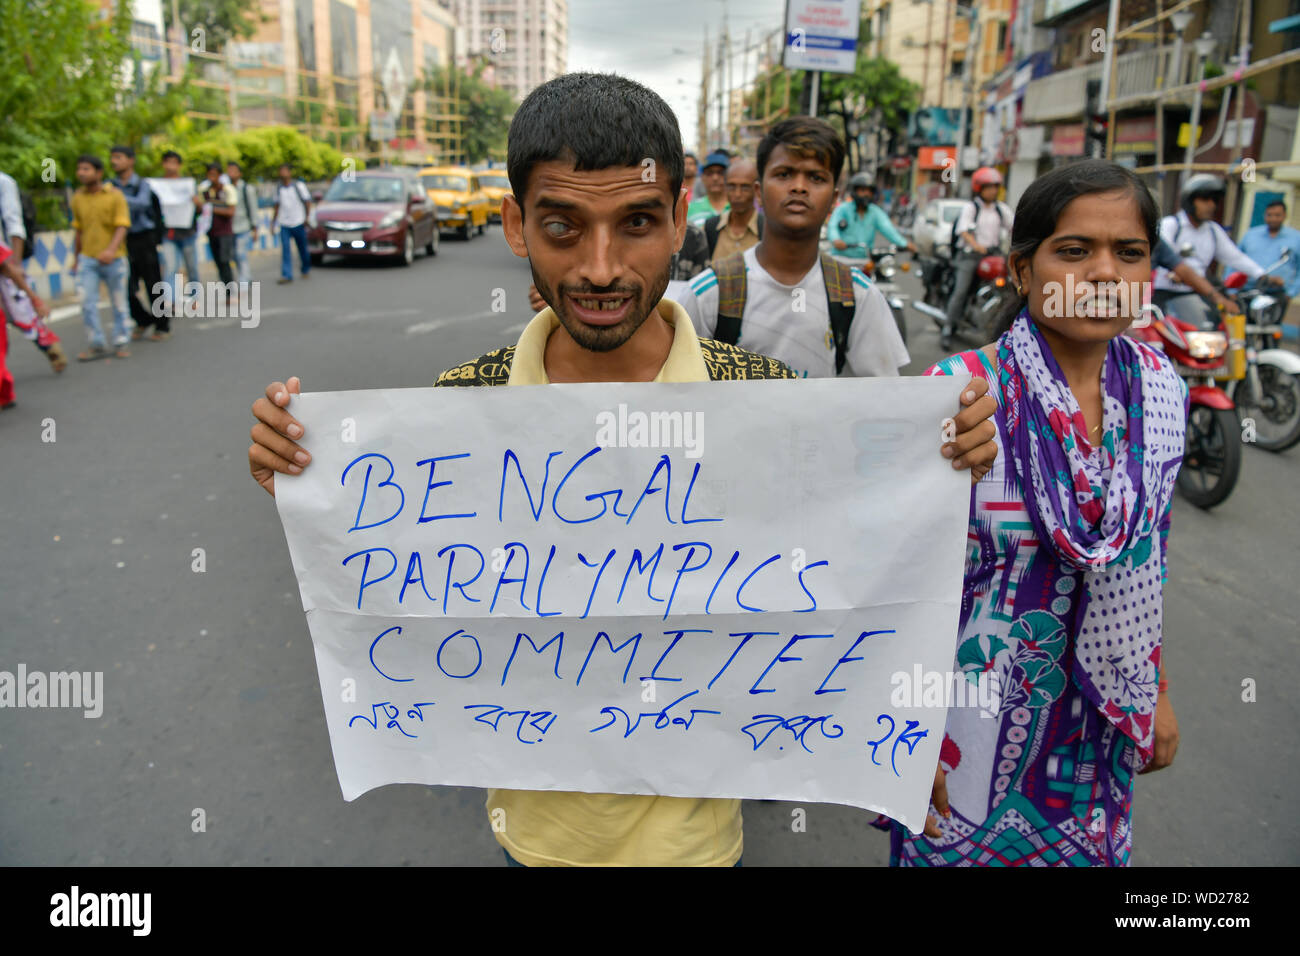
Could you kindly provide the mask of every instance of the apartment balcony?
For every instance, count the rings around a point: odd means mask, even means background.
[[[1025,89],[1023,116],[1025,124],[1081,118],[1085,109],[1087,81],[1102,78],[1103,61],[1099,61],[1085,66],[1057,72],[1030,82]],[[1122,54],[1116,58],[1114,99],[1122,99],[1155,91],[1162,71],[1166,71],[1165,87],[1171,87],[1186,82],[1186,74],[1192,54],[1190,44],[1184,44],[1182,71],[1175,74],[1171,64],[1175,49],[1174,45]],[[1165,101],[1167,105],[1182,102],[1177,97]]]

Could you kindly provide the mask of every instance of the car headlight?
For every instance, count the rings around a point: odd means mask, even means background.
[[[1208,332],[1196,331],[1188,331],[1183,334],[1188,344],[1189,352],[1194,358],[1205,359],[1217,358],[1223,355],[1227,348],[1227,338],[1222,332],[1212,331]]]
[[[383,216],[376,226],[379,228],[387,228],[398,224],[403,218],[403,213],[399,210],[395,210]]]

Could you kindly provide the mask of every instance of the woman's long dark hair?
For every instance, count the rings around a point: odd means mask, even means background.
[[[1023,193],[1016,208],[1009,251],[1024,259],[1031,258],[1041,243],[1054,233],[1061,213],[1070,202],[1083,195],[1121,191],[1129,192],[1137,203],[1152,251],[1158,239],[1159,211],[1149,190],[1132,171],[1110,161],[1088,159],[1055,169],[1036,179]],[[1013,297],[1000,317],[995,338],[1009,330],[1015,318],[1028,302],[1024,294]]]

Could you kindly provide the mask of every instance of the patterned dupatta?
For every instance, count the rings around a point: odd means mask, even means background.
[[[1082,691],[1113,725],[1136,742],[1144,763],[1152,752],[1162,621],[1162,553],[1158,529],[1171,500],[1184,446],[1186,395],[1184,385],[1163,355],[1121,334],[1109,343],[1102,370],[1104,420],[1102,445],[1090,444],[1083,415],[1048,344],[1025,309],[998,343],[1003,367],[1000,377],[1010,464],[1025,491],[1026,507],[1043,547],[1051,548],[1063,568],[1081,572],[1084,584],[1074,625],[1074,676]]]

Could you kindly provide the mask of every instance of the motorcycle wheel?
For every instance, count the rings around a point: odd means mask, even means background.
[[[1231,493],[1239,476],[1241,460],[1241,428],[1235,411],[1198,405],[1192,407],[1188,420],[1184,458],[1177,479],[1177,488],[1186,500],[1198,508],[1207,509],[1222,503]]]
[[[1261,394],[1255,394],[1248,379],[1239,380],[1232,394],[1234,402],[1241,411],[1243,420],[1253,419],[1255,426],[1255,442],[1259,447],[1272,452],[1282,452],[1300,442],[1300,379],[1274,366],[1261,364],[1257,367]]]

